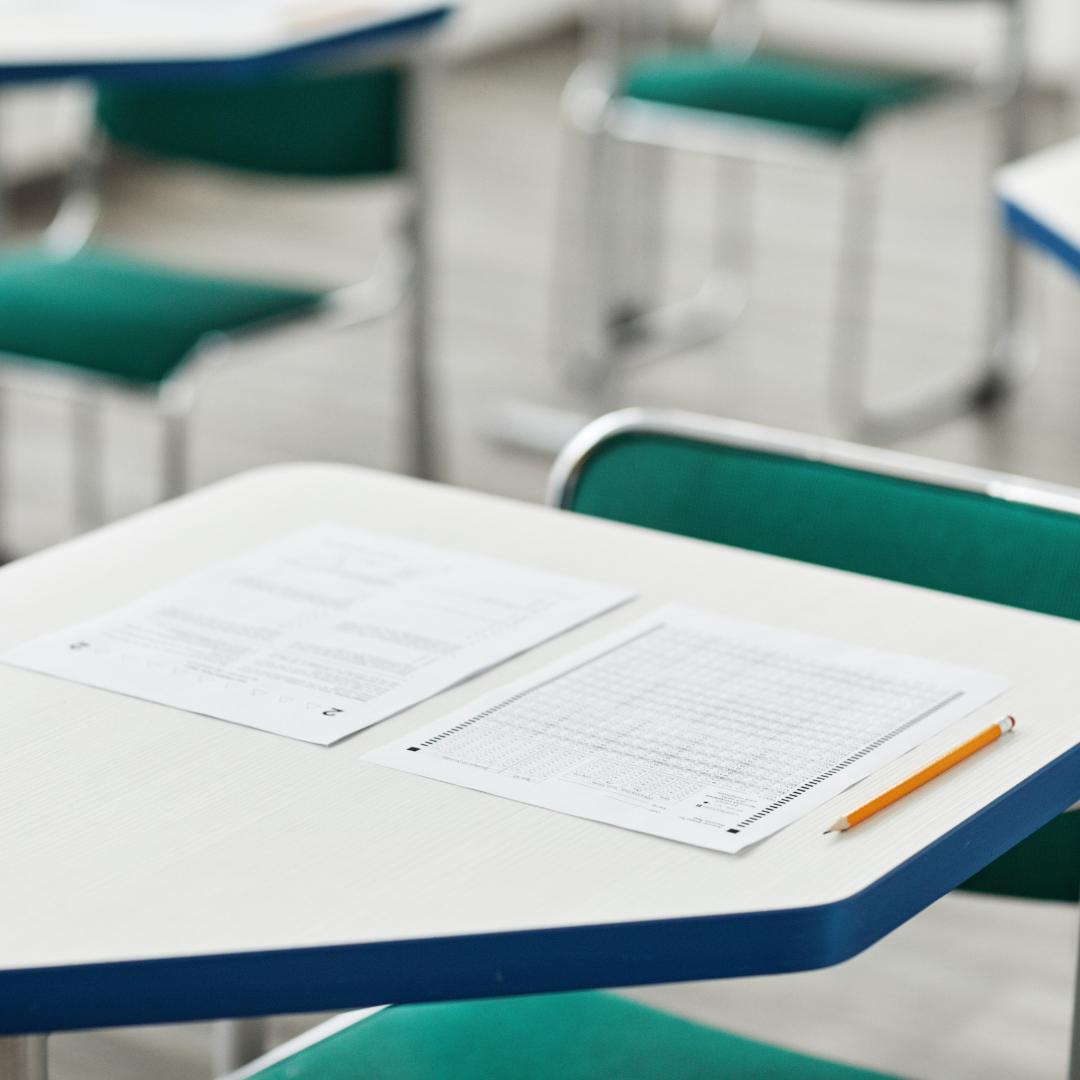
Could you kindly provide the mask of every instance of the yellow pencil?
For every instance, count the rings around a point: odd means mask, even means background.
[[[1013,729],[1016,720],[1011,716],[1006,716],[997,722],[933,761],[923,768],[878,796],[842,817],[829,828],[826,833],[845,831],[929,781]]]

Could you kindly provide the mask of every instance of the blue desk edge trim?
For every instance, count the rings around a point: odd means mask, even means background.
[[[853,957],[967,879],[1080,798],[1080,745],[1076,746],[859,893],[842,901],[812,907],[762,912],[260,952],[0,971],[0,1035],[344,1009],[389,1003],[468,999],[799,971],[830,966]]]
[[[1011,231],[1037,246],[1053,254],[1076,274],[1080,274],[1080,250],[1057,234],[1012,202],[1002,199],[1001,204],[1004,211],[1006,222]]]
[[[338,36],[299,44],[270,52],[240,57],[150,61],[0,65],[0,83],[34,81],[81,77],[97,82],[146,82],[179,80],[239,80],[255,78],[286,66],[315,63],[354,47],[373,45],[382,41],[421,33],[444,21],[454,10],[452,5],[437,8],[372,26],[362,27]]]

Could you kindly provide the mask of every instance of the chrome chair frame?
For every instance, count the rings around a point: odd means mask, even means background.
[[[1080,490],[1017,476],[834,439],[774,429],[749,423],[706,416],[678,410],[628,408],[600,417],[581,430],[559,454],[549,475],[545,501],[548,506],[565,510],[570,504],[580,472],[594,451],[610,439],[623,433],[648,433],[682,437],[710,443],[836,465],[847,468],[973,492],[995,498],[1080,515]],[[1080,1080],[1080,954],[1076,966],[1068,1080]],[[1079,802],[1065,812],[1078,812]]]
[[[980,493],[988,496],[1080,515],[1080,489],[1047,483],[1023,477],[815,435],[785,431],[751,423],[697,414],[680,410],[652,408],[627,408],[599,417],[577,434],[565,447],[551,468],[545,498],[546,505],[566,509],[582,466],[596,448],[614,435],[635,432],[670,435],[832,464],[848,468]]]
[[[409,297],[406,353],[404,359],[403,472],[432,480],[436,473],[436,436],[431,401],[430,356],[432,339],[430,253],[431,152],[434,59],[429,48],[411,47],[407,53],[384,51],[367,63],[399,66],[405,74],[404,163],[398,174],[404,176],[410,189],[399,237],[381,251],[373,275],[362,281],[332,291],[313,307],[234,331],[205,334],[163,382],[149,386],[117,377],[29,357],[0,353],[0,409],[4,393],[20,390],[19,377],[29,371],[45,374],[62,392],[34,389],[33,394],[61,397],[71,405],[75,532],[81,532],[105,523],[100,414],[100,398],[111,394],[151,406],[159,419],[162,437],[160,498],[173,498],[188,490],[188,428],[198,392],[209,377],[229,364],[235,345],[254,340],[286,324],[308,319],[338,330],[385,317]],[[84,155],[70,165],[60,208],[39,238],[43,248],[59,261],[73,257],[90,242],[100,211],[99,177],[106,141],[96,135]]]
[[[572,130],[586,142],[583,258],[577,279],[582,288],[567,290],[578,310],[568,319],[579,342],[566,360],[569,387],[593,415],[612,407],[612,389],[620,370],[654,361],[721,337],[735,324],[747,301],[747,284],[727,288],[728,303],[717,303],[728,275],[711,268],[696,294],[656,309],[644,299],[651,283],[630,260],[610,260],[613,227],[618,223],[619,249],[657,262],[655,210],[648,210],[648,199],[657,202],[658,180],[644,180],[647,191],[630,196],[635,213],[619,216],[620,150],[630,147],[688,151],[726,160],[815,169],[840,165],[845,187],[839,269],[837,276],[829,396],[836,419],[855,436],[885,442],[1002,399],[1024,373],[1018,337],[1019,269],[1017,249],[1003,233],[997,233],[985,361],[977,376],[887,411],[872,411],[865,398],[878,170],[871,147],[872,127],[845,141],[797,130],[796,126],[618,97],[617,74],[626,52],[616,28],[594,34],[601,57],[583,61],[566,86],[562,108]],[[999,68],[987,81],[1002,117],[1000,158],[1008,162],[1021,153],[1026,27],[1020,0],[1001,0],[1007,19]],[[728,31],[728,52],[747,56],[755,50],[760,31],[739,0],[732,0],[718,21],[714,39]],[[654,47],[664,37],[660,20],[652,20],[646,36]],[[745,237],[736,246],[747,249]]]

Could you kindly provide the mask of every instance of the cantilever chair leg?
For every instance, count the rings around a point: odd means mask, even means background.
[[[617,141],[602,131],[593,135],[598,182],[593,183],[585,210],[587,219],[594,219],[600,232],[596,239],[601,261],[588,266],[588,286],[592,340],[586,345],[595,359],[581,373],[579,392],[597,415],[611,407],[612,386],[625,366],[621,356],[648,344],[649,333],[648,316],[657,304],[662,237],[661,207],[666,164],[664,149],[648,145]]]
[[[976,409],[985,409],[1006,397],[1034,366],[1034,355],[1026,355],[1020,329],[1021,285],[1020,250],[999,224],[994,240],[994,269],[990,288],[988,330],[982,369],[974,378],[937,397],[890,416],[872,417],[864,410],[855,417],[854,433],[868,439],[884,439],[910,433]],[[1002,88],[999,162],[1004,164],[1022,155],[1025,141],[1026,96],[1025,91],[1026,42],[1025,17],[1022,0],[1011,0],[1006,6],[1005,54],[1003,60],[1005,74]]]
[[[726,190],[729,206],[713,230],[715,238],[709,267],[696,290],[675,300],[658,301],[664,177],[668,147],[616,134],[605,114],[584,121],[571,102],[567,109],[586,146],[585,189],[580,228],[586,232],[572,277],[578,285],[566,299],[576,342],[570,353],[566,384],[592,416],[614,407],[618,379],[625,372],[718,339],[731,329],[746,306],[749,244],[746,237],[750,184],[748,175],[740,172]]]
[[[868,442],[886,442],[927,429],[970,412],[989,407],[1010,393],[1023,373],[1018,332],[1020,281],[1019,249],[1003,235],[994,237],[995,255],[985,360],[976,374],[889,410],[873,410],[866,399],[875,260],[879,181],[873,162],[862,160],[848,167],[835,307],[829,394],[832,412],[846,436]]]
[[[661,208],[668,158],[663,149],[645,144],[625,144],[618,149],[626,162],[624,169],[624,189],[619,194],[622,205],[623,228],[613,232],[611,239],[616,248],[612,265],[616,272],[612,283],[614,290],[612,309],[617,325],[629,323],[628,329],[657,302],[663,227]]]
[[[28,1035],[22,1036],[0,1037],[0,1080],[47,1080],[47,1035]]]
[[[104,460],[100,402],[92,390],[87,389],[83,395],[71,401],[71,413],[73,453],[73,506],[76,531],[80,533],[100,526],[105,521],[104,496]]]
[[[581,333],[580,348],[569,370],[572,392],[585,403],[588,412],[600,414],[608,407],[614,370],[614,351],[612,345],[611,306],[616,300],[612,293],[611,283],[603,276],[602,267],[611,265],[610,248],[618,220],[618,200],[607,197],[618,184],[618,170],[615,158],[619,147],[607,133],[601,130],[588,135],[587,152],[589,159],[582,226],[590,233],[582,254],[584,262],[580,268],[581,293],[572,299],[577,310],[577,331]]]

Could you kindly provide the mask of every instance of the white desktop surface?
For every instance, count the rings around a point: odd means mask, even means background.
[[[188,572],[311,522],[330,519],[636,588],[638,600],[328,749],[13,668],[0,666],[0,970],[594,924],[802,907],[850,897],[1080,741],[1076,671],[1080,624],[342,465],[267,468],[222,483],[0,569],[0,649],[104,611]],[[1001,672],[1016,682],[1002,698],[770,839],[734,857],[571,817],[365,763],[363,753],[670,600],[859,643]],[[1008,710],[1017,716],[1016,732],[848,834],[821,835],[839,813]]]
[[[155,0],[0,0],[0,68],[27,65],[165,63],[181,61],[202,61],[261,56],[352,34],[437,10],[444,6],[420,0],[189,0],[179,3]]]

